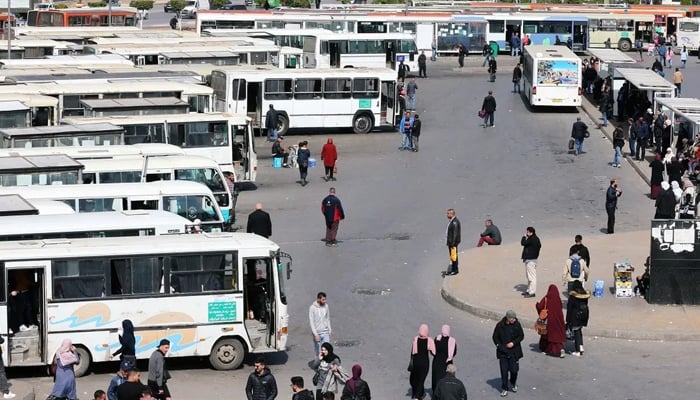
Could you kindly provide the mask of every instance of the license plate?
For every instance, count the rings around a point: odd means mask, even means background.
[[[553,99],[552,102],[555,103],[560,103],[564,100],[562,99]]]

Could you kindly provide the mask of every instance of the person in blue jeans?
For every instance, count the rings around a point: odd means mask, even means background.
[[[632,118],[628,118],[628,138],[629,142],[630,156],[636,159],[636,148],[637,130],[637,126]]]
[[[580,117],[577,117],[577,121],[572,126],[571,136],[574,140],[574,146],[575,154],[578,155],[583,153],[583,143],[587,133],[588,129],[587,125],[583,122],[582,122]]]
[[[621,168],[621,158],[622,156],[621,152],[624,145],[624,134],[623,130],[619,127],[617,127],[614,132],[613,136],[613,140],[614,156],[612,164],[613,167]]]
[[[511,50],[511,56],[518,56],[520,52],[521,42],[519,35],[520,34],[516,32],[511,36],[510,40]]]
[[[411,116],[411,111],[406,111],[399,124],[399,129],[402,134],[402,143],[398,150],[412,150],[413,146],[411,138],[414,122],[414,120]]]
[[[610,91],[608,87],[605,87],[601,96],[599,104],[599,109],[601,113],[602,125],[603,127],[607,126],[608,120],[608,115],[610,111],[611,107],[610,100]]]

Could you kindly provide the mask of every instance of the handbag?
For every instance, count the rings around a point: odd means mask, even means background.
[[[319,382],[319,372],[317,371],[312,378],[312,382],[314,386],[317,386]]]
[[[478,116],[483,119],[486,114],[485,110],[483,109],[482,109],[478,111]]]
[[[51,376],[56,376],[57,367],[57,363],[55,359],[52,362],[49,367],[49,371]]]
[[[333,171],[334,174],[337,174],[338,173],[338,169],[337,166],[334,166]]]
[[[543,309],[539,313],[538,318],[535,323],[534,327],[538,334],[542,336],[547,335],[547,321],[548,315],[547,302],[547,298],[545,298],[545,304]]]
[[[572,150],[574,149],[575,141],[573,138],[570,138],[568,142],[568,150]]]

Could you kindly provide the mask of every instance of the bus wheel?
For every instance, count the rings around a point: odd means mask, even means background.
[[[213,368],[217,370],[231,370],[239,368],[244,361],[245,353],[245,349],[242,343],[238,339],[230,338],[226,338],[218,341],[212,349],[209,360]]]
[[[353,122],[353,132],[360,134],[367,134],[372,130],[373,126],[373,122],[371,117],[368,114],[364,113],[355,116]]]
[[[286,135],[287,132],[289,128],[289,119],[284,115],[278,115],[277,118],[278,122],[277,125],[278,135],[282,136]]]
[[[89,352],[84,348],[76,345],[76,351],[80,358],[79,362],[74,368],[74,373],[76,377],[80,377],[86,375],[89,369],[91,361],[91,357]]]
[[[626,52],[631,50],[632,46],[631,42],[627,39],[621,39],[618,43],[618,49],[621,51]]]

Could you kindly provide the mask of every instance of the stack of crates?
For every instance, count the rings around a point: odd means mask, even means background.
[[[634,297],[632,274],[635,268],[628,263],[616,263],[614,266],[614,278],[615,298],[629,298]]]

